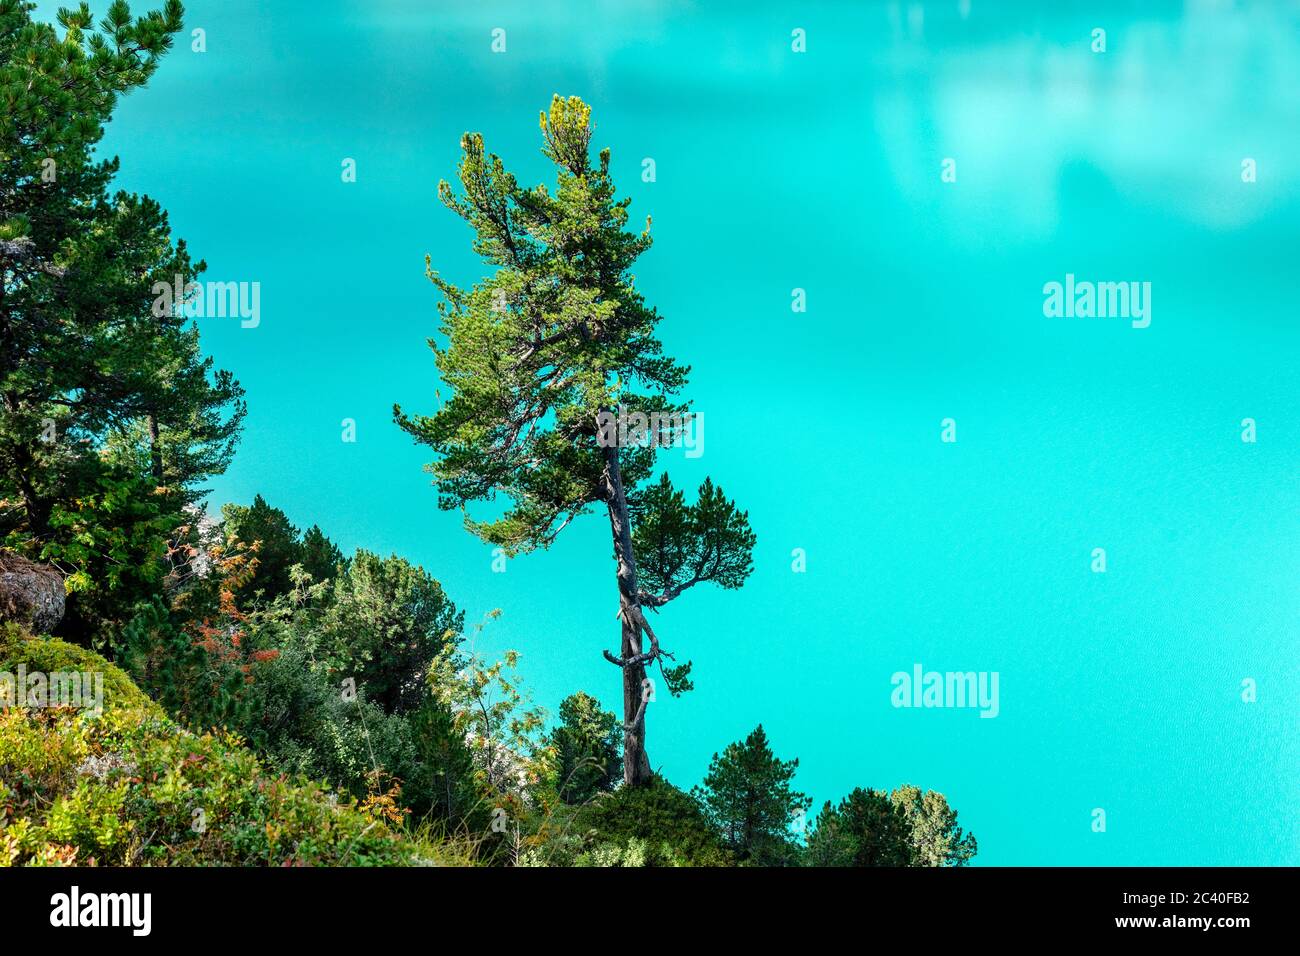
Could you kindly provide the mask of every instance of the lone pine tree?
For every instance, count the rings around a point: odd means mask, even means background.
[[[632,263],[651,246],[649,217],[641,234],[625,231],[630,199],[616,199],[607,148],[591,164],[591,109],[577,97],[555,98],[541,117],[542,153],[557,166],[557,188],[521,188],[476,132],[463,136],[459,194],[445,181],[439,183],[440,199],[474,228],[474,250],[497,271],[468,290],[445,281],[426,260],[429,277],[443,296],[438,305],[445,345],[430,341],[440,375],[453,394],[431,417],[394,410],[397,424],[438,455],[431,465],[442,509],[463,511],[467,530],[513,555],[549,546],[573,519],[602,505],[609,516],[619,600],[620,651],[603,655],[622,670],[626,785],[642,785],[653,777],[644,742],[646,707],[653,685],[645,673],[656,665],[673,695],[690,688],[689,669],[663,648],[644,611],[656,610],[700,582],[738,589],[750,572],[754,540],[747,516],[706,478],[693,504],[664,476],[637,491],[652,476],[657,449],[680,438],[677,430],[690,422],[689,405],[672,401],[686,383],[689,370],[664,354],[654,331],[661,317],[633,287]],[[495,501],[500,495],[508,506],[491,521],[469,516],[470,503]],[[634,423],[631,429],[611,427],[614,421]]]

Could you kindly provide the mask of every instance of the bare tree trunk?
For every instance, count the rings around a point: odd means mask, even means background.
[[[49,535],[51,528],[50,522],[52,511],[51,505],[39,496],[32,478],[32,470],[35,466],[35,460],[28,449],[19,443],[13,449],[15,463],[17,467],[17,483],[23,500],[29,532],[33,538],[44,539]]]
[[[606,465],[607,503],[610,518],[616,564],[620,606],[624,725],[624,782],[628,787],[648,784],[652,774],[645,746],[645,707],[644,694],[645,668],[637,659],[642,653],[640,614],[637,605],[637,577],[627,502],[622,482],[618,446],[604,448]]]

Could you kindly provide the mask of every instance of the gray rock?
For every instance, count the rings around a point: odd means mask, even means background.
[[[15,621],[25,626],[34,634],[48,633],[62,620],[65,609],[65,590],[62,576],[52,567],[31,561],[11,551],[0,550],[0,621]]]

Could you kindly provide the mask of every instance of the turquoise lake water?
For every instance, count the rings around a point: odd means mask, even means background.
[[[555,547],[493,574],[491,552],[436,507],[421,451],[391,425],[391,408],[433,409],[435,307],[422,256],[461,284],[481,277],[466,226],[437,202],[436,181],[453,174],[461,132],[478,129],[525,183],[552,179],[538,150],[537,114],[556,92],[587,98],[635,222],[652,213],[656,244],[637,267],[637,285],[661,311],[666,349],[694,367],[688,395],[705,417],[705,454],[662,456],[680,487],[710,475],[748,511],[758,536],[754,575],[741,592],[694,589],[660,615],[656,630],[695,667],[696,691],[677,701],[661,693],[648,716],[651,762],[682,787],[698,782],[713,752],[763,722],[779,754],[801,759],[797,783],[820,804],[855,787],[913,783],[945,793],[980,842],[979,864],[1299,864],[1300,414],[1297,391],[1300,219],[1300,11],[1295,4],[689,3],[481,3],[189,0],[187,26],[206,30],[207,53],[179,42],[148,89],[124,99],[104,146],[123,157],[122,185],[159,198],[214,279],[261,283],[261,324],[202,319],[207,348],[249,389],[248,429],[233,469],[215,484],[214,504],[263,494],[302,526],[317,522],[344,546],[405,554],[436,574],[472,620],[501,608],[478,642],[488,652],[515,647],[537,700],[551,708],[578,687],[615,704],[619,676],[599,655],[618,638],[607,520],[595,514],[567,530]],[[998,672],[1000,712],[892,707],[891,674],[924,670]],[[1045,317],[1043,286],[1071,274],[1081,281],[1150,283],[1150,320]],[[356,419],[357,442],[340,441],[342,419]],[[343,159],[356,159],[357,182],[341,182]],[[791,312],[793,289],[805,289],[807,312]],[[1092,571],[1094,548],[1106,549],[1106,573]],[[496,27],[506,30],[506,53],[491,52]],[[655,159],[656,181],[642,182],[643,158]],[[806,53],[792,51],[792,30],[805,30]],[[956,443],[940,441],[946,418],[955,421]]]

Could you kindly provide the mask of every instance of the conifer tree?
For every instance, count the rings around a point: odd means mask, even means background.
[[[764,729],[759,725],[744,741],[730,744],[719,754],[715,753],[702,785],[693,792],[726,845],[741,859],[764,865],[790,863],[796,853],[790,830],[797,814],[811,807],[811,799],[791,787],[799,760],[782,761],[773,753]]]
[[[856,788],[837,805],[827,802],[818,816],[808,842],[805,863],[815,866],[902,866],[926,867],[965,866],[975,855],[978,849],[975,837],[957,825],[957,815],[942,794],[905,784],[891,793],[867,788]]]
[[[163,8],[134,18],[125,0],[115,0],[97,26],[86,4],[58,13],[58,27],[30,19],[34,5],[23,0],[0,0],[0,273],[0,533],[38,553],[60,535],[55,520],[88,494],[124,473],[166,489],[160,507],[177,515],[202,494],[190,485],[226,468],[243,420],[242,388],[199,352],[197,332],[181,312],[154,314],[155,283],[192,280],[205,266],[192,260],[182,240],[173,242],[165,212],[150,198],[108,191],[119,162],[93,154],[119,97],[145,84],[183,25],[179,0],[165,0]]]
[[[904,807],[891,801],[888,792],[858,787],[837,804],[825,803],[809,836],[805,862],[811,866],[860,867],[879,866],[902,867],[915,865],[915,853],[912,841],[911,819]]]
[[[556,189],[521,187],[477,132],[463,136],[458,192],[444,181],[438,185],[442,202],[473,226],[473,248],[495,272],[467,290],[452,284],[429,266],[428,275],[443,296],[438,306],[445,345],[430,340],[438,370],[453,394],[433,415],[408,415],[395,406],[396,422],[438,456],[429,467],[438,484],[440,508],[465,510],[467,529],[511,555],[547,547],[572,520],[596,507],[604,510],[610,521],[621,633],[618,653],[603,652],[622,671],[625,747],[624,780],[640,786],[653,776],[645,747],[645,711],[653,688],[645,672],[656,665],[672,694],[689,689],[689,664],[675,665],[644,612],[660,608],[700,582],[739,588],[750,571],[754,538],[747,517],[708,479],[690,504],[665,475],[640,493],[636,489],[652,475],[657,449],[680,439],[690,408],[674,398],[687,382],[688,369],[664,354],[654,331],[661,318],[636,289],[631,266],[651,245],[649,218],[642,233],[625,231],[630,200],[616,198],[607,148],[591,160],[591,108],[576,97],[556,98],[541,116],[542,152],[557,168]],[[508,502],[504,513],[483,520],[469,516],[468,505],[500,499]]]
[[[556,752],[557,774],[557,789],[561,799],[570,804],[582,804],[598,793],[612,790],[622,775],[621,745],[622,728],[614,714],[603,710],[596,698],[580,691],[565,698],[559,706],[560,724],[549,734],[549,742]]]
[[[911,822],[914,865],[934,867],[945,866],[964,866],[975,856],[978,846],[976,838],[957,824],[957,812],[950,807],[945,796],[935,791],[924,791],[913,785],[903,785],[890,793],[891,802],[903,808]]]
[[[301,562],[302,555],[298,529],[281,509],[269,505],[259,493],[249,507],[228,502],[221,509],[223,531],[228,539],[235,539],[256,551],[256,569],[249,582],[239,592],[239,604],[248,606],[259,592],[264,602],[291,591],[291,567]]]
[[[313,581],[322,581],[334,579],[347,568],[348,564],[341,551],[333,541],[321,531],[318,525],[314,525],[303,533],[300,545],[300,562]]]

